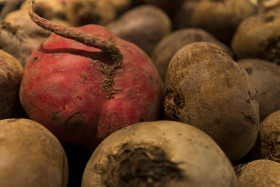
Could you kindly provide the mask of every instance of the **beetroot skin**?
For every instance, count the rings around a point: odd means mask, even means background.
[[[94,25],[88,25],[72,29],[96,35],[102,39],[109,41],[117,46],[123,58],[117,63],[105,52],[97,48],[87,46],[81,43],[53,34],[42,43],[40,47],[33,51],[24,69],[24,73],[20,89],[20,99],[23,107],[30,118],[44,125],[56,135],[61,141],[74,144],[80,145],[88,149],[92,150],[106,137],[113,132],[123,127],[142,121],[153,121],[158,119],[161,113],[163,96],[163,85],[157,71],[146,54],[135,45],[118,38],[112,34],[102,26]]]

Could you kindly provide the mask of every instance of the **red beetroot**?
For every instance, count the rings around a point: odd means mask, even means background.
[[[29,12],[31,19],[39,25],[56,33],[47,38],[31,55],[24,69],[24,73],[20,89],[20,99],[23,107],[30,118],[42,124],[52,131],[61,141],[80,145],[91,150],[107,136],[118,129],[142,121],[150,121],[157,120],[160,114],[163,96],[163,85],[157,71],[151,62],[149,58],[143,51],[133,44],[118,38],[112,34],[102,26],[94,25],[88,25],[72,29],[58,26],[51,23],[35,14],[32,9],[34,1],[30,0],[30,5]],[[86,45],[73,40],[74,38],[80,41],[86,42]],[[59,36],[66,34],[70,39]]]

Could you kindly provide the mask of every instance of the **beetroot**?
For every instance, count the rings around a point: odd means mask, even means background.
[[[56,25],[40,17],[33,12],[32,7],[35,2],[31,0],[30,3],[29,13],[32,20],[39,25],[56,33],[47,38],[31,55],[25,67],[22,81],[20,89],[20,99],[23,107],[30,118],[41,123],[54,133],[61,141],[82,146],[88,149],[92,150],[107,136],[118,129],[142,121],[150,121],[157,120],[161,113],[163,96],[163,84],[156,69],[147,55],[139,48],[133,44],[118,38],[101,26],[95,25],[88,25],[72,29]]]

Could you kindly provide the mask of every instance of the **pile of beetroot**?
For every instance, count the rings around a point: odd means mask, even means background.
[[[280,185],[280,108],[279,89],[280,78],[279,55],[280,1],[226,0],[219,1],[203,0],[52,0],[16,0],[1,4],[0,25],[0,110],[0,186],[80,186],[84,187],[97,186],[111,187],[126,186],[240,186],[263,186]]]

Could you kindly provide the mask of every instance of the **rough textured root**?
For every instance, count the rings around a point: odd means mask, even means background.
[[[18,93],[19,88],[22,77],[23,72],[23,68],[18,60],[14,57],[8,53],[2,50],[0,50],[0,96],[1,100],[0,109],[0,119],[3,119],[11,117],[13,112],[13,107],[15,107],[17,99]]]
[[[246,164],[240,164],[236,166],[235,165],[234,169],[236,176],[239,177],[242,171],[242,167]]]
[[[264,186],[279,186],[280,172],[279,174],[280,165],[279,163],[269,160],[263,159],[259,159],[261,160],[255,160],[250,162],[246,164],[242,167],[241,173],[238,179],[239,179],[239,186],[261,187]]]
[[[119,92],[113,88],[114,84],[114,83],[112,75],[117,68],[119,67],[121,67],[117,64],[110,66],[109,66],[105,64],[104,63],[103,68],[101,71],[104,75],[105,77],[102,82],[102,85],[105,90],[107,94],[106,98],[109,99],[111,99],[114,93],[115,94]]]
[[[155,146],[143,144],[141,145],[130,145],[126,143],[122,145],[120,154],[108,155],[108,170],[106,166],[100,167],[100,172],[102,175],[102,180],[105,185],[109,187],[118,186],[129,186],[133,187],[140,186],[153,186],[157,187],[165,185],[167,181],[174,180],[180,180],[184,178],[181,170],[178,166],[178,163],[173,162],[168,159],[166,153],[160,148]]]
[[[280,37],[275,37],[277,38],[272,38],[265,43],[260,46],[260,49],[259,58],[266,59],[268,61],[276,63],[278,65],[280,65],[280,57],[279,59],[280,51]]]
[[[184,106],[184,103],[182,98],[183,96],[178,93],[173,89],[171,88],[167,88],[166,93],[166,99],[164,103],[165,109],[165,113],[167,118],[169,119],[178,120],[178,118],[180,115],[180,108],[181,110]]]
[[[106,40],[104,40],[97,36],[92,34],[85,33],[69,28],[63,26],[57,25],[37,15],[33,10],[33,5],[35,4],[35,0],[30,0],[29,5],[28,12],[31,19],[38,25],[43,28],[63,37],[70,39],[72,39],[76,41],[84,44],[88,46],[97,48],[102,50],[110,55],[116,65],[120,63],[122,59],[122,55],[118,47],[112,43]]]
[[[266,155],[264,155],[265,158],[273,161],[278,162],[280,163],[280,143],[278,139],[280,136],[280,132],[275,132],[270,135],[272,140],[271,144],[267,146],[268,151]]]

